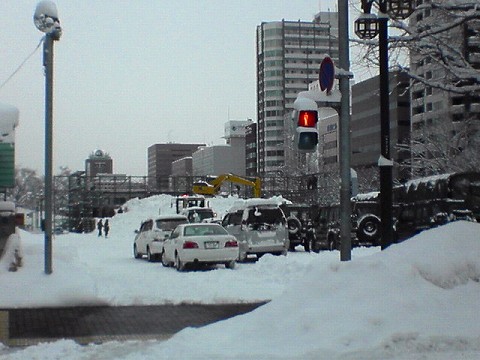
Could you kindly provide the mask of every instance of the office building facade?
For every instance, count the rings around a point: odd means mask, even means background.
[[[148,176],[149,186],[156,190],[169,189],[169,178],[172,174],[172,163],[176,160],[180,159],[184,157],[192,156],[193,152],[206,144],[192,144],[170,143],[166,143],[162,144],[155,144],[149,147],[147,151],[148,155]]]

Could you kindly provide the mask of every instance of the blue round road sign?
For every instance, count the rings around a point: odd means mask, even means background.
[[[322,60],[320,67],[319,77],[320,87],[322,91],[327,91],[327,93],[331,91],[333,87],[334,82],[335,70],[334,64],[331,58],[327,56]]]

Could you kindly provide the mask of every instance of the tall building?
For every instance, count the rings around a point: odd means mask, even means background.
[[[246,170],[246,176],[256,176],[257,174],[257,123],[251,122],[246,126],[245,131],[245,148]]]
[[[184,157],[190,156],[200,147],[206,144],[192,144],[170,143],[158,144],[151,145],[148,149],[148,172],[149,186],[150,186],[159,190],[169,189],[169,178],[172,173],[172,162]]]
[[[478,130],[480,126],[480,89],[477,78],[480,70],[480,20],[474,19],[463,22],[458,21],[467,13],[459,10],[456,14],[442,7],[443,2],[436,0],[416,0],[417,9],[410,18],[410,25],[421,33],[427,30],[433,35],[425,33],[422,42],[434,44],[420,52],[410,51],[410,68],[414,75],[422,78],[427,82],[413,81],[411,89],[412,155],[413,167],[422,170],[419,174],[427,175],[436,169],[425,169],[426,164],[431,163],[427,158],[445,157],[445,152],[438,151],[439,147],[447,148],[449,152],[463,151],[472,143],[471,139],[477,136],[477,148],[478,146]],[[446,91],[432,84],[459,90],[469,88],[469,92]],[[464,74],[468,71],[473,75],[469,78],[460,80],[455,76],[459,73]],[[450,30],[438,32],[446,24],[451,24]],[[438,139],[442,139],[443,144],[439,143],[433,144]],[[478,147],[473,153],[478,152]],[[424,164],[418,163],[425,160]]]
[[[326,53],[334,60],[338,62],[338,12],[319,12],[312,21],[287,21],[265,22],[257,26],[256,44],[257,62],[257,171],[261,174],[275,172],[281,170],[285,163],[284,132],[286,127],[285,120],[293,108],[293,104],[299,91],[308,90],[308,84],[318,78],[319,66]]]
[[[113,161],[109,154],[103,151],[104,150],[97,149],[90,154],[88,159],[86,159],[85,164],[85,172],[87,177],[89,178],[97,176],[99,174],[113,174]]]

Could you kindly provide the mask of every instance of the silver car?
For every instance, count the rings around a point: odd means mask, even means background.
[[[269,253],[277,255],[286,255],[289,247],[289,241],[286,218],[278,202],[274,199],[249,199],[245,200],[240,200],[231,207],[223,219],[222,224],[225,229],[231,234],[235,236],[239,242],[240,251],[239,254],[239,261],[245,261],[250,254],[258,258],[264,254]]]
[[[163,215],[155,218],[151,218],[146,220],[141,223],[140,229],[135,231],[136,234],[133,247],[134,257],[138,259],[146,255],[147,259],[152,262],[159,260],[163,250],[163,245],[164,241],[177,226],[188,222],[187,217],[182,215]]]
[[[229,234],[221,225],[213,223],[192,223],[179,225],[164,242],[163,251],[161,258],[164,266],[173,266],[179,271],[183,271],[189,263],[193,265],[204,264],[224,264],[226,268],[234,269],[239,253],[239,247],[235,237]]]

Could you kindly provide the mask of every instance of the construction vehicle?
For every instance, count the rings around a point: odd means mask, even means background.
[[[176,211],[177,214],[180,214],[183,210],[187,208],[194,207],[208,208],[209,205],[204,196],[199,196],[184,194],[186,195],[177,196],[174,200],[172,199],[171,207],[173,207],[174,202],[175,203]]]
[[[254,197],[258,198],[261,197],[261,182],[260,178],[255,178],[255,180],[251,180],[247,179],[231,174],[222,174],[207,182],[202,181],[194,183],[192,191],[196,194],[203,195],[208,195],[213,196],[219,193],[221,188],[222,184],[227,181],[234,183],[252,187],[253,189]]]

